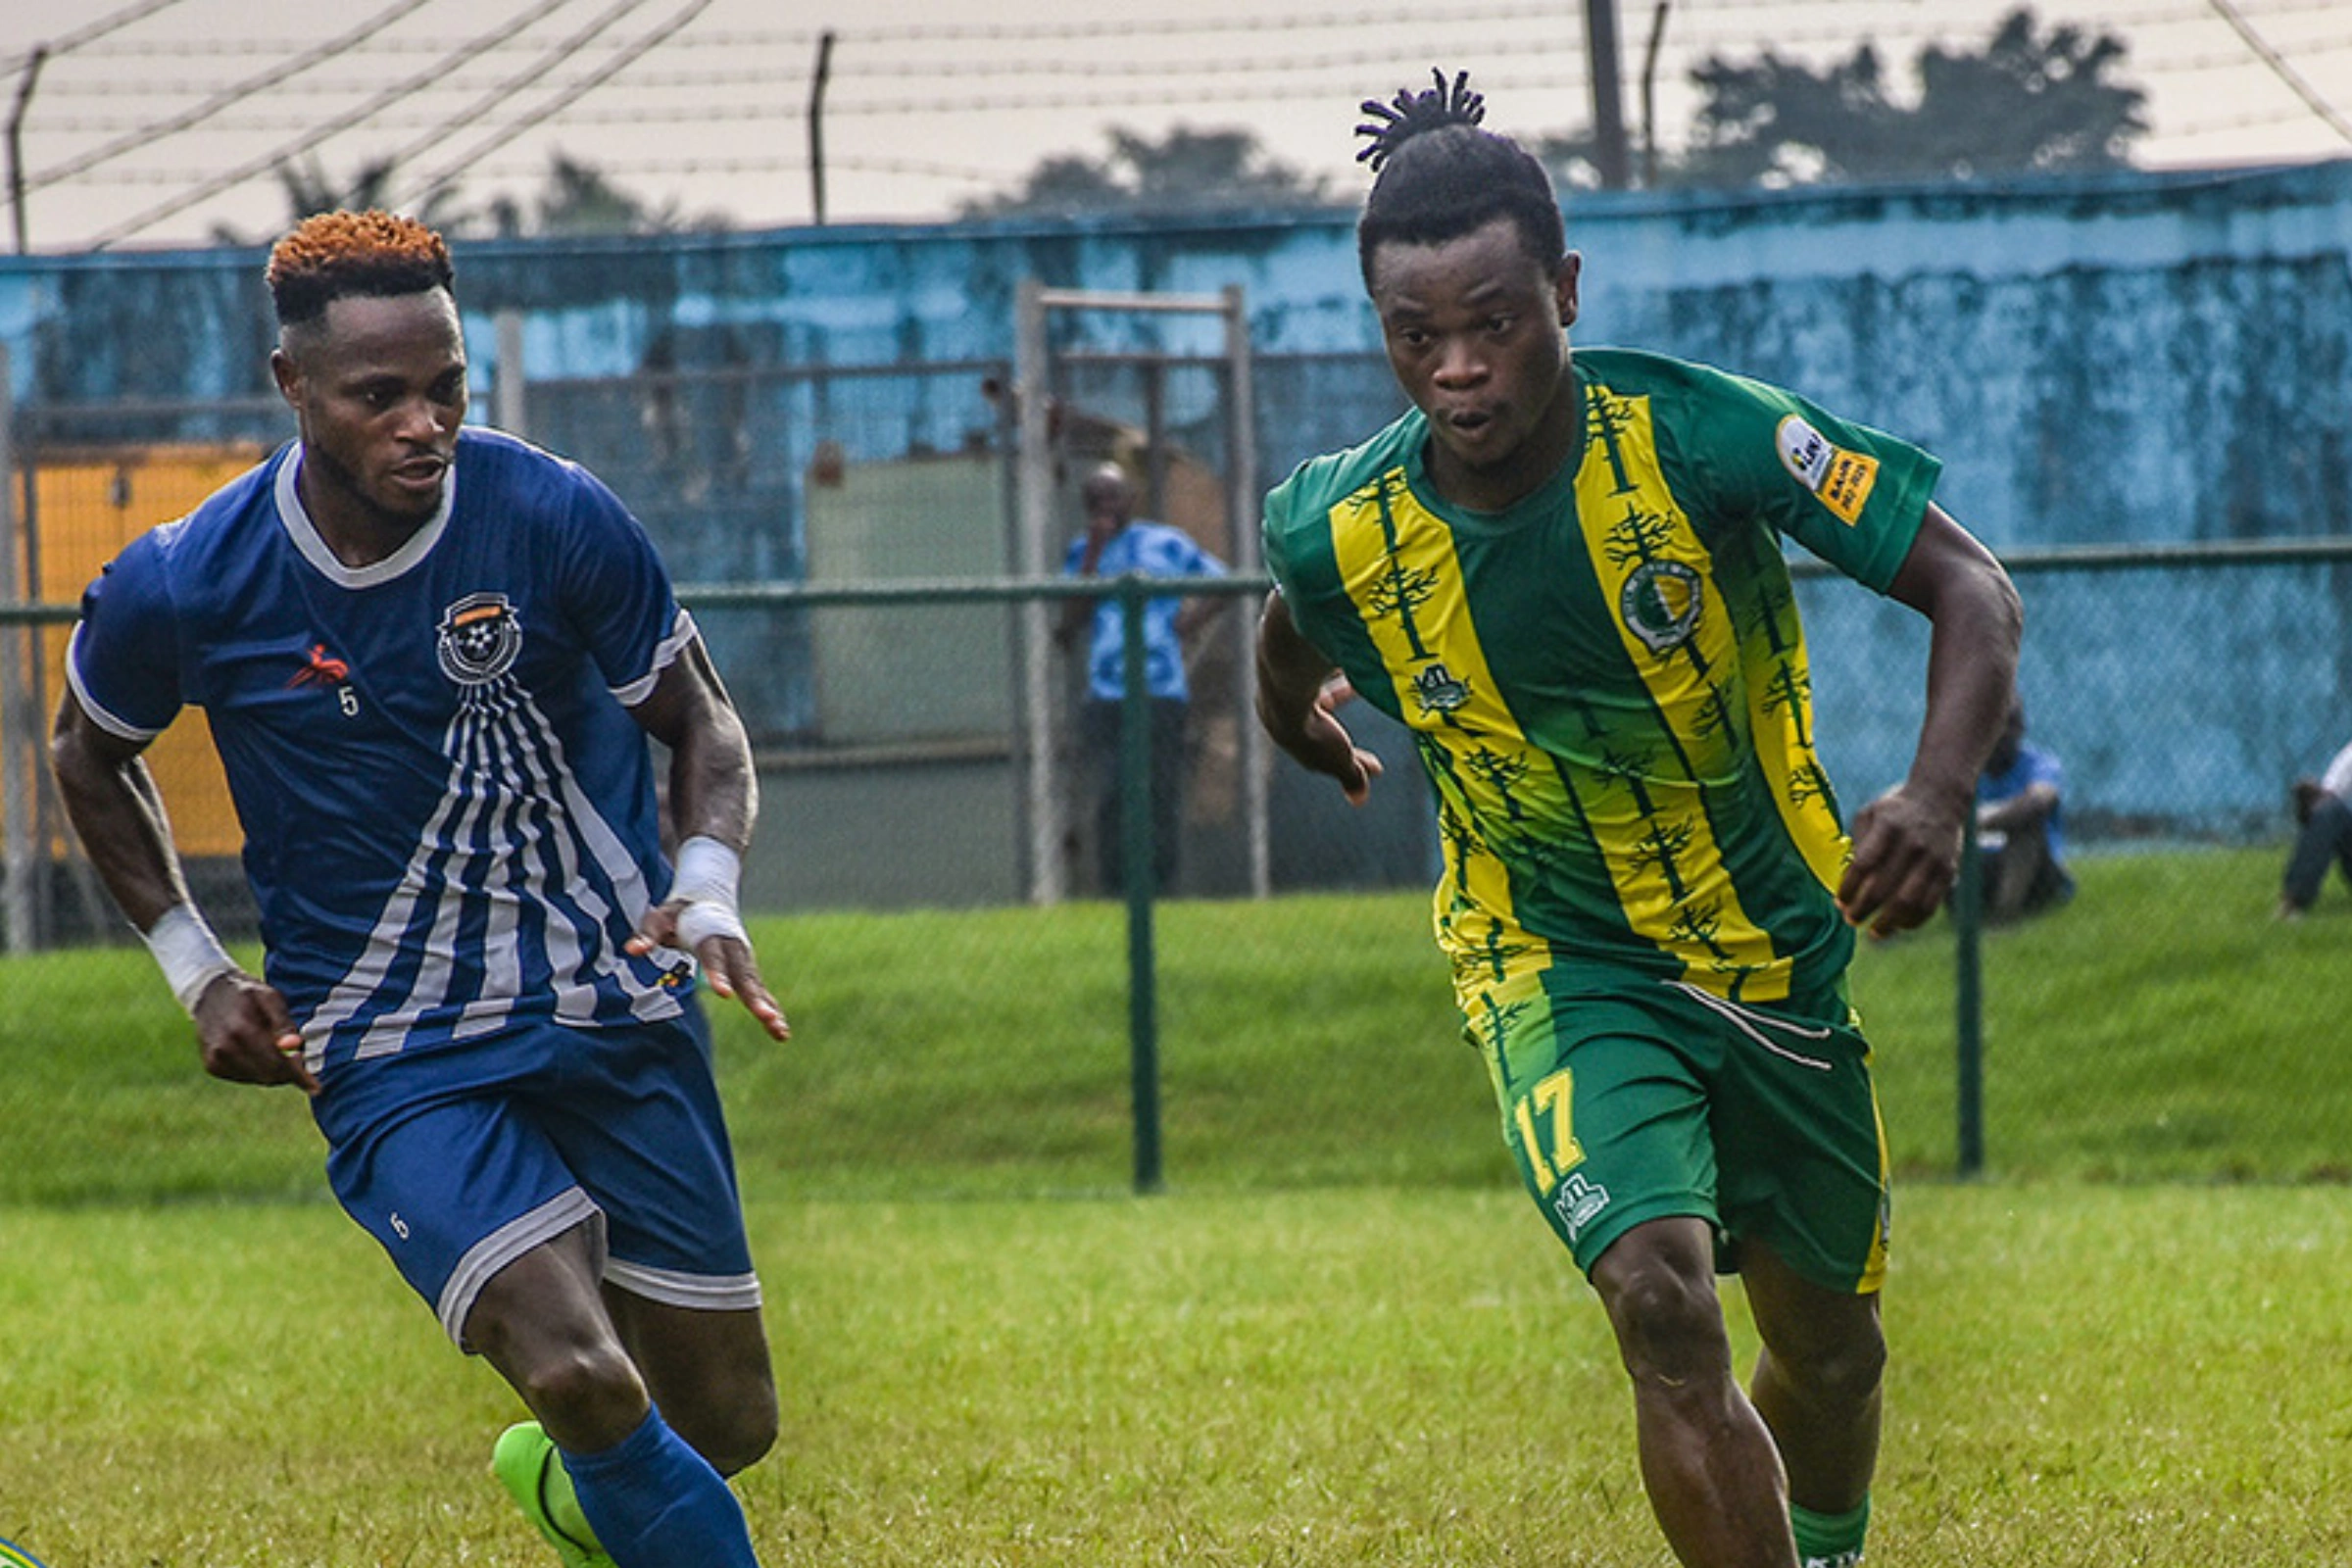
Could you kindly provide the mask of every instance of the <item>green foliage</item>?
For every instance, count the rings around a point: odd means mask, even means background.
[[[556,151],[537,191],[526,198],[501,194],[479,208],[463,204],[459,182],[447,183],[429,193],[412,215],[445,235],[628,235],[726,227],[721,217],[685,218],[674,202],[653,207],[591,164]],[[364,161],[345,178],[332,173],[316,154],[280,162],[275,172],[286,201],[288,227],[314,215],[330,211],[405,207],[395,201],[400,166],[386,157]],[[251,236],[228,224],[217,224],[212,232],[215,244],[234,246],[269,245],[282,229]]]
[[[983,218],[1033,215],[1067,216],[1113,213],[1165,215],[1230,211],[1279,212],[1327,207],[1333,203],[1325,177],[1307,175],[1268,155],[1253,133],[1243,129],[1199,130],[1178,125],[1157,141],[1120,128],[1109,131],[1110,152],[1100,159],[1066,153],[1044,158],[1013,191],[964,204],[962,217]]]
[[[1920,93],[1910,105],[1896,102],[1875,47],[1865,41],[1849,56],[1819,70],[1769,51],[1748,65],[1711,58],[1691,74],[1705,97],[1695,123],[1692,148],[1673,182],[1712,185],[1964,178],[2008,172],[2129,168],[2131,144],[2147,131],[2144,90],[2114,79],[2128,51],[2119,36],[2061,24],[2040,35],[2030,9],[2006,15],[1980,52],[1925,47],[1916,63]]]

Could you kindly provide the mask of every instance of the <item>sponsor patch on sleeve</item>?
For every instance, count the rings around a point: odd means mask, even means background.
[[[1787,469],[1843,522],[1855,524],[1875,485],[1880,462],[1874,457],[1835,446],[1800,416],[1789,415],[1781,421],[1776,432],[1778,453]]]

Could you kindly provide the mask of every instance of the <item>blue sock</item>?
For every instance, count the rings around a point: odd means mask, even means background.
[[[759,1568],[741,1508],[723,1478],[664,1423],[656,1408],[630,1436],[612,1448],[594,1454],[563,1453],[582,1510],[616,1568]]]

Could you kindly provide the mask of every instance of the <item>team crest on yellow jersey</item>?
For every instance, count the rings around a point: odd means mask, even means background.
[[[1416,672],[1411,680],[1415,701],[1423,713],[1449,713],[1467,705],[1471,695],[1468,684],[1455,677],[1442,661]]]
[[[1697,571],[1680,561],[1653,560],[1642,563],[1627,575],[1619,594],[1619,611],[1629,631],[1653,655],[1664,654],[1688,641],[1697,626],[1704,601],[1704,585]]]

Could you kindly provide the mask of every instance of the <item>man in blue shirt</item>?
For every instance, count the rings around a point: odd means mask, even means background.
[[[2026,714],[2022,698],[2013,696],[2001,735],[1977,784],[1977,827],[1983,884],[1983,913],[1988,924],[2004,924],[2066,903],[2075,893],[2075,883],[2064,862],[2062,767],[2053,753],[2026,739]]]
[[[1080,713],[1080,739],[1092,791],[1102,890],[1124,891],[1120,803],[1124,790],[1121,701],[1126,688],[1122,606],[1114,598],[1067,601],[1059,635],[1065,645],[1093,612],[1087,650],[1087,688]],[[1150,700],[1154,887],[1170,888],[1177,868],[1186,721],[1190,695],[1185,662],[1185,639],[1220,601],[1168,596],[1150,599],[1145,612],[1145,681]],[[1227,566],[1177,527],[1135,517],[1136,488],[1118,464],[1106,462],[1088,476],[1080,490],[1088,530],[1072,542],[1065,557],[1064,575],[1113,577],[1129,574],[1173,578],[1225,575]]]
[[[695,981],[738,1002],[777,1040],[786,1022],[763,984],[736,904],[741,861],[756,816],[756,780],[742,724],[650,541],[620,502],[583,468],[466,420],[468,371],[447,247],[428,227],[385,213],[328,213],[306,220],[272,249],[267,273],[280,332],[270,367],[300,436],[184,516],[134,540],[89,588],[72,643],[52,756],[63,798],[93,863],[194,1021],[205,1070],[229,1082],[301,1087],[326,1141],[329,1183],[461,1347],[489,1360],[534,1415],[498,1442],[496,1473],[568,1568],[757,1568],[744,1516],[724,1479],[767,1450],[777,1422],[768,1349]],[[257,977],[226,954],[191,899],[143,750],[187,706],[203,707],[236,806],[268,959]],[[676,858],[663,856],[649,736],[667,746]]]

